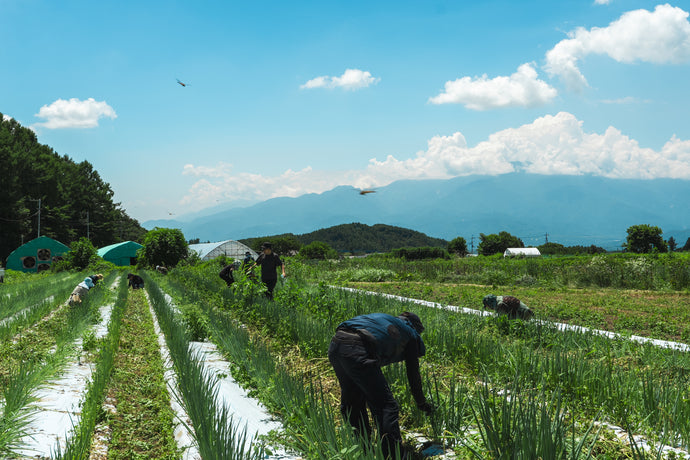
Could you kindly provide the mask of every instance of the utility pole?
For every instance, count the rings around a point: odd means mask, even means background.
[[[470,253],[473,254],[474,252],[474,235],[472,235],[471,240],[471,249]]]
[[[545,244],[548,244],[548,233],[545,233]]]
[[[38,202],[38,215],[37,233],[37,237],[40,237],[41,217],[41,198],[37,199],[29,199],[29,200]]]

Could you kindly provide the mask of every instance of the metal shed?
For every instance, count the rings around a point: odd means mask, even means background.
[[[202,261],[210,260],[223,255],[238,260],[240,260],[244,258],[246,252],[249,251],[254,259],[258,258],[258,254],[250,248],[242,243],[232,240],[228,240],[220,242],[195,244],[189,245],[189,250],[194,251],[198,254]]]
[[[24,244],[16,249],[8,256],[6,268],[8,269],[26,272],[41,272],[50,269],[53,262],[61,259],[64,254],[70,250],[68,246],[58,241],[46,236],[41,236]]]
[[[506,249],[504,253],[504,257],[520,256],[521,257],[541,257],[541,254],[537,247],[533,247],[529,248],[510,248]]]
[[[136,264],[137,250],[143,247],[141,244],[131,241],[122,242],[100,248],[97,252],[101,258],[118,266],[127,266]]]

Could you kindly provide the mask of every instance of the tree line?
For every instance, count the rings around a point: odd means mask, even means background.
[[[11,252],[24,243],[38,236],[39,224],[41,236],[45,235],[68,245],[82,237],[89,237],[94,246],[98,247],[129,240],[139,241],[146,232],[135,219],[131,218],[113,199],[114,192],[88,161],[77,163],[66,155],[61,156],[48,146],[39,143],[34,131],[21,126],[15,119],[6,119],[0,112],[0,163],[6,173],[0,174],[0,258],[3,262]],[[40,199],[40,223],[38,221]]]

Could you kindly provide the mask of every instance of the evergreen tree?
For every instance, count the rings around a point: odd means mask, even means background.
[[[88,161],[77,163],[66,156],[60,156],[49,147],[39,143],[34,132],[21,126],[15,119],[5,119],[0,112],[0,162],[5,172],[0,177],[0,223],[2,227],[2,237],[0,241],[0,259],[5,259],[9,253],[25,242],[38,236],[39,198],[40,202],[40,233],[67,244],[88,236],[94,246],[99,247],[126,240],[140,240],[146,231],[113,200],[113,191]]]

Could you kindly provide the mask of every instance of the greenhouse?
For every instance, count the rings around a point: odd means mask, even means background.
[[[50,269],[52,263],[57,260],[61,259],[63,254],[69,251],[69,247],[62,243],[46,236],[41,236],[26,243],[13,251],[8,257],[6,267],[8,269],[26,272],[41,272]]]
[[[101,258],[118,266],[136,265],[137,251],[144,246],[132,241],[123,242],[114,244],[100,248],[97,252]]]
[[[236,259],[243,259],[246,252],[250,252],[253,259],[257,258],[258,254],[246,245],[237,241],[231,240],[227,240],[221,242],[209,243],[193,244],[189,245],[189,250],[194,251],[198,254],[202,261],[210,260],[218,257],[222,255]]]
[[[506,249],[504,253],[504,257],[512,257],[516,256],[525,257],[541,257],[541,254],[538,248],[532,247],[530,248],[510,248]]]

